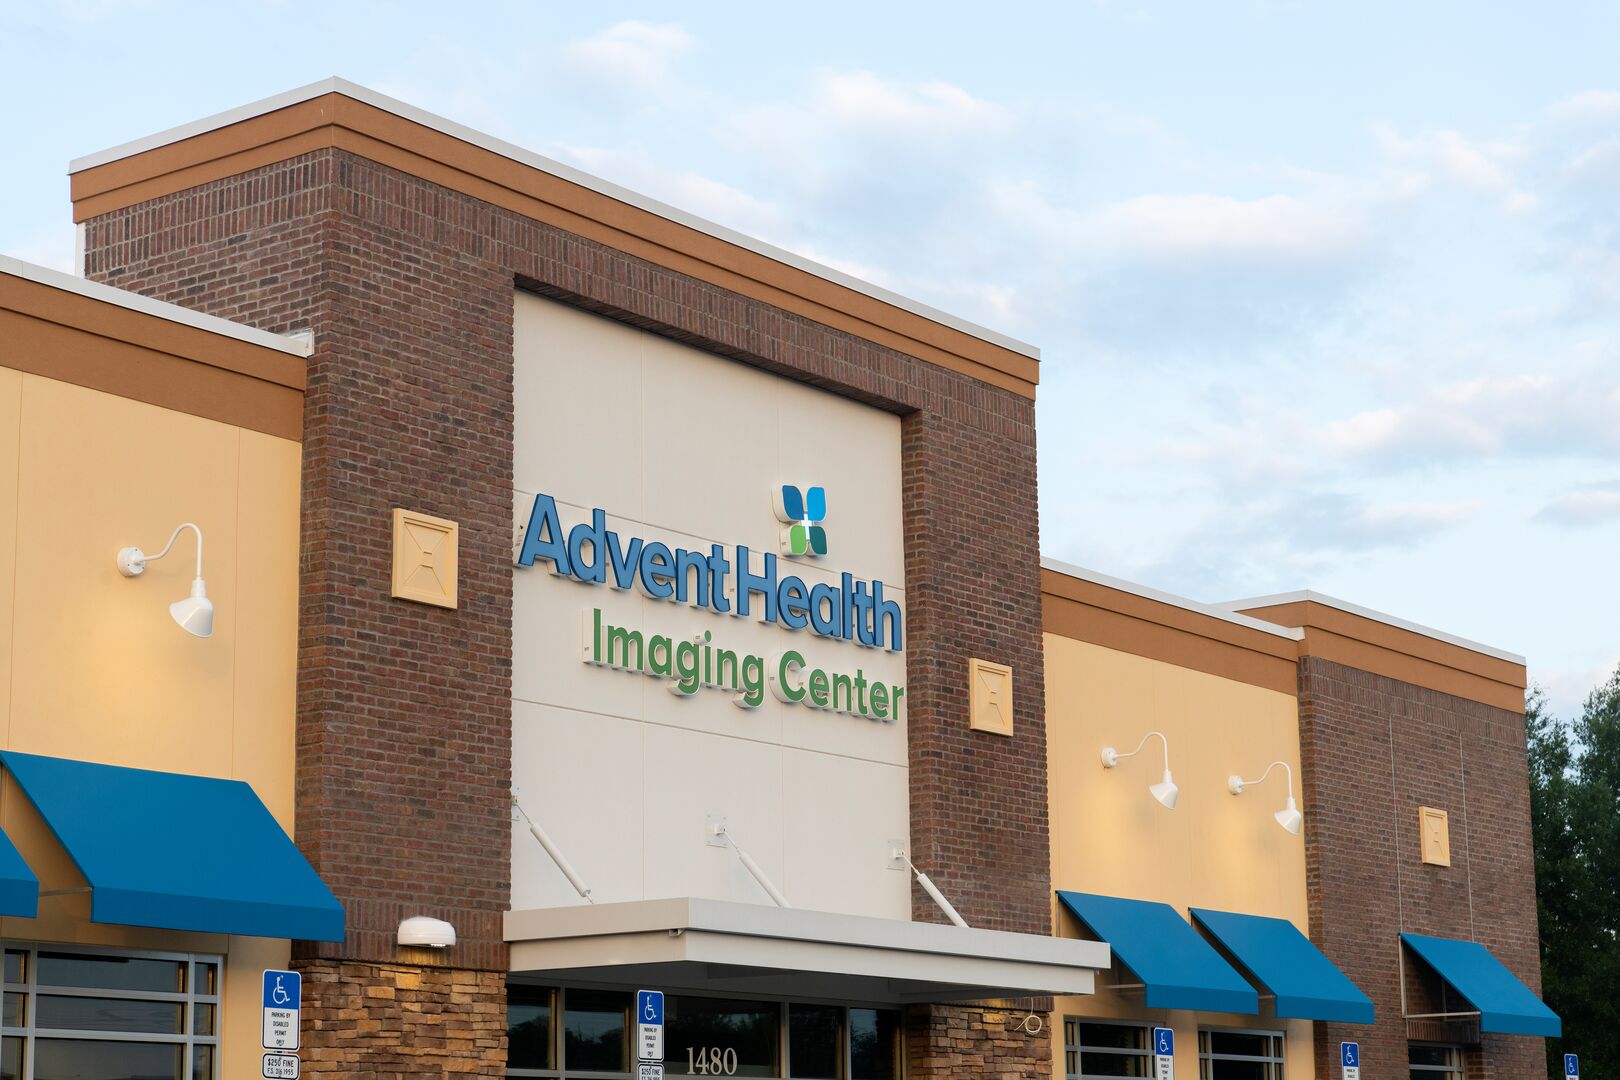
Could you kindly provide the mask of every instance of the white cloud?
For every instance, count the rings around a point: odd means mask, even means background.
[[[887,80],[867,71],[829,72],[819,78],[809,108],[812,113],[820,113],[839,127],[895,130],[909,134],[946,134],[970,130],[993,130],[1006,126],[1010,115],[1001,106],[977,97],[960,87],[940,80],[911,84]]]
[[[1521,142],[1502,140],[1474,141],[1455,131],[1445,130],[1405,138],[1390,127],[1378,127],[1375,132],[1387,157],[1404,168],[1415,169],[1457,186],[1495,196],[1508,213],[1518,215],[1530,213],[1538,207],[1538,197],[1519,186],[1514,169],[1527,155],[1527,147]]]
[[[1601,120],[1620,115],[1620,91],[1596,89],[1579,93],[1554,104],[1548,111],[1554,116],[1579,120]]]
[[[1343,207],[1319,204],[1295,196],[1278,194],[1248,199],[1208,193],[1178,195],[1162,194],[1138,196],[1104,206],[1086,218],[1087,230],[1115,256],[1125,260],[1175,264],[1252,259],[1285,263],[1333,261],[1358,251],[1364,239],[1363,225]]]
[[[659,24],[636,20],[624,20],[590,37],[569,43],[563,50],[564,59],[573,67],[602,83],[624,82],[639,88],[655,88],[670,78],[675,60],[693,46],[693,37],[678,24]]]
[[[1620,521],[1620,482],[1610,484],[1594,485],[1566,492],[1541,508],[1535,515],[1536,520],[1571,527],[1595,526]]]
[[[1337,456],[1415,464],[1422,460],[1449,457],[1488,457],[1506,454],[1620,456],[1620,386],[1607,369],[1545,374],[1491,375],[1414,390],[1400,404],[1362,411],[1326,425],[1323,438],[1326,450]]]

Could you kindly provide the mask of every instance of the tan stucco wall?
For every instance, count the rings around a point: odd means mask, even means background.
[[[1195,906],[1286,918],[1308,933],[1303,842],[1272,820],[1288,794],[1280,768],[1266,783],[1234,798],[1225,787],[1232,772],[1256,778],[1273,759],[1287,760],[1298,778],[1299,746],[1296,698],[1287,694],[1048,633],[1045,642],[1053,888],[1169,903],[1184,915]],[[1255,1017],[1144,1009],[1140,992],[1114,991],[1104,975],[1094,996],[1058,998],[1053,1019],[1057,1077],[1064,1076],[1063,1017],[1090,1016],[1140,1020],[1176,1029],[1178,1077],[1198,1077],[1197,1034],[1200,1027],[1235,1027],[1288,1032],[1287,1069],[1290,1080],[1314,1078],[1310,1023]],[[1107,745],[1128,753],[1149,730],[1162,731],[1169,739],[1171,768],[1180,792],[1177,810],[1165,810],[1146,790],[1160,779],[1163,757],[1158,739],[1111,771],[1102,769],[1099,752]],[[1079,925],[1054,899],[1054,927],[1061,936],[1080,937]]]
[[[296,442],[0,367],[0,743],[14,750],[144,768],[246,780],[292,833],[300,450]],[[150,931],[89,923],[86,894],[42,898],[39,919],[0,919],[0,935],[13,940],[112,944],[226,954],[223,1020],[223,1076],[258,1075],[259,971],[286,965],[287,941]],[[203,573],[217,613],[211,639],[192,638],[171,622],[167,604],[186,595],[195,569],[195,542],[189,532],[138,580],[120,577],[113,556],[126,544],[157,552],[175,526],[190,519],[201,527],[205,540]],[[73,888],[83,883],[32,807],[8,779],[0,789],[0,823],[41,879],[41,889]]]

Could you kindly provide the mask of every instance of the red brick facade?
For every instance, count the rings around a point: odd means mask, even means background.
[[[1317,1075],[1336,1075],[1338,1041],[1359,1040],[1366,1077],[1405,1076],[1407,1038],[1466,1041],[1472,1024],[1409,1026],[1403,1021],[1398,936],[1402,931],[1480,941],[1532,989],[1539,989],[1539,954],[1523,715],[1306,656],[1300,660],[1300,714],[1311,937],[1376,1004],[1376,1026],[1317,1025]],[[1540,1039],[1486,1035],[1482,1048],[1466,1053],[1470,1077],[1523,1080],[1545,1074],[1545,1046]],[[1445,809],[1450,817],[1450,867],[1424,865],[1419,852],[1419,806]],[[1433,980],[1424,980],[1420,962],[1407,958],[1409,1013],[1439,1010]]]
[[[499,914],[508,906],[511,627],[512,289],[516,285],[903,415],[913,855],[974,925],[1043,934],[1050,926],[1033,401],[350,154],[331,148],[93,218],[86,223],[86,273],[95,279],[275,331],[314,330],[305,418],[298,740],[297,841],[349,911],[349,939],[341,946],[302,946],[312,1010],[334,1008],[321,994],[351,994],[321,973],[395,961],[394,929],[403,914],[449,918],[462,939],[443,961],[449,969],[505,971]],[[400,505],[461,522],[460,608],[445,610],[389,599],[389,511]],[[967,731],[967,658],[1012,664],[1017,675],[1016,739]],[[399,1031],[352,1001],[314,1044],[396,1039]],[[941,918],[920,890],[913,899],[918,919]],[[336,1057],[312,1055],[312,1074]]]

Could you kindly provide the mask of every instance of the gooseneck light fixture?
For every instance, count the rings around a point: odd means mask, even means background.
[[[1150,786],[1149,790],[1155,799],[1168,809],[1175,810],[1179,789],[1173,780],[1168,760],[1168,741],[1162,733],[1157,731],[1150,731],[1142,739],[1134,751],[1120,755],[1114,747],[1105,747],[1101,753],[1101,762],[1105,769],[1113,769],[1123,760],[1134,756],[1142,751],[1149,739],[1156,737],[1164,744],[1164,767],[1161,781]]]
[[[1258,780],[1245,780],[1235,773],[1228,778],[1228,789],[1233,796],[1241,795],[1246,787],[1264,782],[1277,767],[1281,766],[1285,771],[1288,781],[1288,792],[1285,807],[1273,815],[1278,824],[1293,835],[1299,835],[1302,827],[1303,816],[1296,803],[1293,792],[1291,765],[1280,759],[1270,764]]]
[[[214,608],[207,596],[202,574],[203,540],[200,527],[187,521],[176,528],[162,550],[150,556],[137,547],[123,547],[117,554],[117,568],[123,576],[131,578],[140,576],[146,569],[149,562],[164,558],[170,551],[181,532],[189,528],[196,533],[197,541],[196,575],[192,583],[189,596],[170,605],[170,614],[178,625],[192,635],[204,638],[212,636]]]

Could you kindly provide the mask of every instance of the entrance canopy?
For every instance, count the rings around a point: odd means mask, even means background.
[[[677,898],[508,912],[505,923],[513,973],[574,984],[646,985],[673,991],[705,991],[892,1004],[940,1002],[1054,994],[1090,994],[1096,971],[1109,968],[1111,952],[1104,943],[694,898]]]

